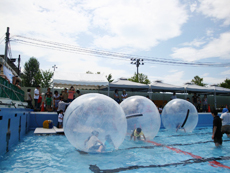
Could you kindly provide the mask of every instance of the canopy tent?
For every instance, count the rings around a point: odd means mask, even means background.
[[[214,99],[215,109],[216,107],[216,94],[222,94],[229,95],[230,93],[230,89],[225,88],[217,86],[218,85],[212,85],[207,88],[209,88],[214,90]]]
[[[59,87],[70,88],[70,86],[74,86],[75,88],[82,89],[100,89],[105,88],[108,86],[108,82],[104,74],[95,74],[77,73],[65,73],[57,71],[55,71],[53,79],[53,86],[55,87]]]
[[[217,86],[218,85],[211,85],[207,88],[213,89],[216,94],[230,94],[230,89],[225,88]]]
[[[183,86],[186,92],[199,93],[214,93],[214,90],[212,88],[204,87],[191,83],[185,83],[184,86]]]
[[[162,82],[162,81],[156,80],[158,81],[155,81],[150,85],[152,90],[156,91],[169,92],[184,92],[184,87],[177,86],[165,83]]]
[[[139,83],[135,82],[133,82],[126,79],[128,78],[121,78],[117,81],[113,82],[109,84],[109,90],[112,89],[112,90],[119,89],[126,89],[128,91],[148,91],[149,87],[149,85]]]

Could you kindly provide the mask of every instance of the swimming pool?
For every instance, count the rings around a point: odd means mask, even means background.
[[[153,142],[137,142],[129,141],[128,136],[126,139],[117,151],[111,153],[97,154],[80,154],[68,141],[64,135],[35,136],[31,130],[23,140],[10,151],[2,156],[0,159],[0,168],[1,172],[83,172],[137,172],[204,172],[230,172],[230,139],[223,135],[223,146],[219,148],[214,147],[211,137],[212,127],[207,127],[205,128],[197,128],[191,133],[171,133],[162,128],[154,139]]]

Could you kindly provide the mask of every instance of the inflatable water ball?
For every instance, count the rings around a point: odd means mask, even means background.
[[[126,116],[131,116],[137,114],[141,114],[142,116],[135,117],[127,119],[127,125],[128,123],[127,131],[130,135],[132,133],[134,129],[139,128],[141,128],[144,134],[147,139],[153,139],[157,134],[160,128],[160,126],[161,122],[159,112],[157,108],[153,102],[149,99],[145,97],[141,96],[133,96],[128,98],[121,102],[121,104],[120,104],[124,111]]]
[[[194,105],[191,103],[185,100],[181,99],[174,99],[169,102],[166,105],[163,109],[163,111],[161,117],[162,118],[162,122],[165,128],[171,131],[178,132],[176,131],[188,132],[192,132],[193,130],[196,126],[198,122],[198,114],[196,109]]]
[[[87,152],[102,152],[111,151],[116,148],[118,148],[123,141],[125,137],[127,130],[127,121],[124,112],[120,106],[111,98],[101,94],[92,93],[90,94],[85,94],[79,97],[72,102],[68,107],[65,113],[64,118],[63,126],[65,135],[71,144],[79,150]]]

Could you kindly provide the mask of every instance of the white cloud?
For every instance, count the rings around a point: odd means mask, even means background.
[[[213,36],[213,32],[215,32],[211,29],[207,29],[206,31],[206,35],[209,36]]]
[[[197,2],[196,1],[190,4],[190,11],[193,12],[197,9]]]
[[[25,0],[17,1],[10,0],[6,1],[0,1],[0,23],[3,24],[0,31],[1,33],[5,33],[6,27],[4,28],[3,26],[9,26],[12,34],[15,35],[23,35],[49,40],[61,41],[65,40],[69,43],[74,43],[74,40],[77,39],[79,33],[83,32],[87,32],[88,28],[90,25],[90,15],[83,11],[80,5],[74,4],[73,1],[60,1],[62,0],[53,1],[39,0],[41,1],[31,0]]]
[[[220,78],[208,77],[204,77],[203,79],[203,83],[210,85],[218,84],[224,81],[225,79],[224,78]]]
[[[182,44],[185,46],[192,46],[199,47],[207,42],[203,41],[202,42],[202,38],[201,40],[195,39],[191,42],[187,42]]]
[[[227,33],[222,33],[219,38],[216,38],[212,40],[207,44],[200,49],[196,49],[191,47],[175,48],[173,50],[174,53],[170,55],[174,58],[180,59],[188,61],[194,61],[207,58],[218,57],[222,59],[230,59],[230,46],[229,48],[230,42],[230,32],[225,32]]]
[[[221,75],[230,75],[230,70],[225,71],[221,72]]]
[[[214,17],[212,18],[224,20],[224,25],[229,25],[230,23],[230,8],[229,10],[230,5],[230,1],[228,0],[199,0],[200,2],[200,6],[198,10],[199,11],[203,13],[205,15],[209,17]]]
[[[161,0],[151,1],[130,1],[117,0],[115,1],[109,1],[105,4],[95,5],[95,7],[90,6],[93,11],[93,26],[104,30],[107,34],[95,36],[94,44],[98,47],[109,49],[123,47],[134,47],[134,48],[147,50],[152,47],[158,44],[159,41],[166,40],[173,38],[181,34],[180,27],[188,20],[188,16],[184,7],[180,4],[178,0],[166,0],[163,4]]]
[[[201,75],[201,77],[205,77],[209,75],[209,73],[203,73],[205,74]]]

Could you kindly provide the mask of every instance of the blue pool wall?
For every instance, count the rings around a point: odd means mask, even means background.
[[[25,135],[29,130],[30,113],[31,109],[17,108],[0,108],[0,155],[4,154],[6,152],[7,144],[7,132],[10,132],[10,136],[8,142],[8,150],[10,151],[15,144],[22,140]]]
[[[55,112],[34,112],[30,109],[18,108],[0,108],[0,156],[7,152],[7,134],[9,121],[10,119],[10,137],[8,143],[8,150],[10,151],[14,145],[23,140],[23,138],[29,130],[33,130],[38,127],[42,127],[45,120],[52,120],[54,125],[56,126],[58,122],[58,114]],[[208,127],[212,126],[213,120],[213,118],[210,113],[199,113],[199,118],[197,127]],[[161,128],[164,128],[162,122],[161,124]],[[20,128],[20,132],[19,134],[19,130]]]

